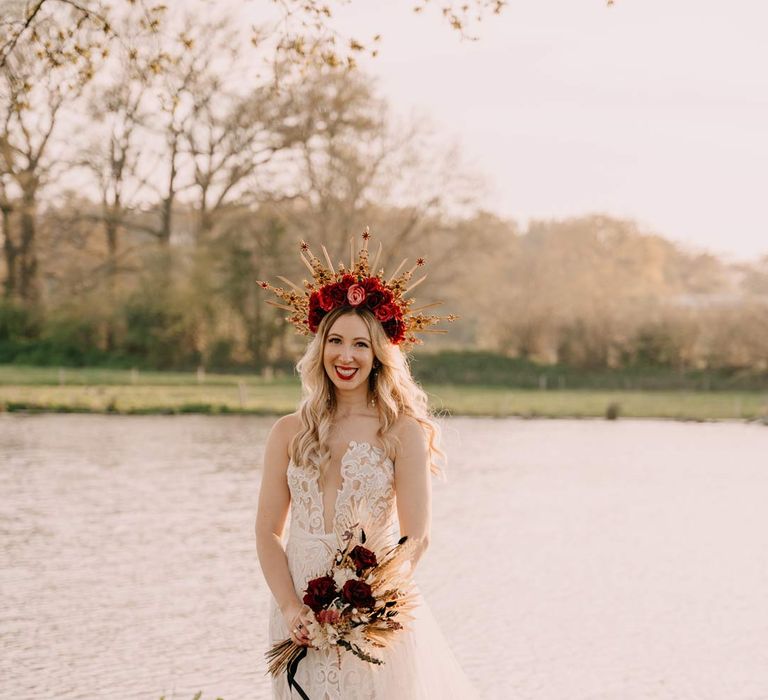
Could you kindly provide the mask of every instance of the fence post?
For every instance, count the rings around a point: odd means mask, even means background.
[[[205,370],[204,366],[200,365],[197,369],[197,384],[201,384],[205,382]]]
[[[244,381],[238,381],[238,392],[240,408],[244,409],[247,402],[247,389],[246,385]]]

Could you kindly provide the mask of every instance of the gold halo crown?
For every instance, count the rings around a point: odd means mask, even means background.
[[[373,263],[369,264],[368,243],[371,237],[368,226],[362,234],[363,243],[355,261],[355,239],[350,237],[350,264],[347,268],[342,261],[335,270],[325,246],[321,246],[327,266],[311,252],[307,243],[302,240],[300,257],[312,275],[313,281],[303,280],[303,288],[282,276],[278,276],[289,288],[275,287],[264,281],[257,281],[261,287],[274,293],[282,302],[266,301],[272,305],[292,313],[286,318],[303,335],[315,334],[322,319],[326,314],[338,308],[368,308],[380,322],[391,343],[398,345],[422,344],[414,333],[448,333],[443,329],[434,329],[429,327],[442,320],[453,321],[459,317],[453,314],[438,316],[422,313],[427,309],[440,305],[441,301],[412,309],[413,297],[405,298],[428,276],[425,274],[409,285],[415,269],[425,264],[424,258],[419,257],[413,267],[400,273],[408,258],[403,260],[387,281],[383,269],[372,275],[381,256],[382,246],[380,242]]]

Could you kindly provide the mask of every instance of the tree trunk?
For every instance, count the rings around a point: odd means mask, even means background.
[[[5,299],[10,300],[15,296],[17,285],[17,264],[18,248],[15,246],[11,237],[11,219],[12,205],[4,202],[0,207],[2,214],[3,250],[6,266],[6,277],[4,281],[4,288],[3,295]]]
[[[195,242],[198,247],[206,243],[210,240],[210,234],[213,228],[213,216],[212,212],[208,211],[206,202],[207,196],[207,188],[201,188],[200,207],[198,217],[196,236]]]
[[[179,138],[178,134],[174,134],[170,142],[170,168],[168,182],[167,193],[162,202],[161,219],[161,225],[159,233],[159,240],[162,247],[167,250],[170,244],[170,239],[172,231],[172,224],[173,208],[176,191],[178,144]]]
[[[38,276],[38,263],[35,238],[36,230],[35,212],[36,205],[34,192],[28,192],[24,194],[20,219],[20,225],[21,233],[19,249],[19,296],[24,302],[35,303],[40,300],[40,292]]]
[[[118,235],[118,226],[117,213],[119,209],[119,200],[117,200],[112,211],[108,211],[105,220],[105,230],[107,246],[107,264],[106,268],[107,282],[108,308],[113,311],[116,307],[117,269]],[[106,336],[105,340],[106,350],[110,352],[116,349],[117,344],[115,323],[113,317],[108,317],[106,325]]]

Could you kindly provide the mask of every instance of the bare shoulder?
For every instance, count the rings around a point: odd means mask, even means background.
[[[398,445],[397,455],[413,453],[419,454],[426,453],[427,447],[427,436],[424,429],[417,419],[411,416],[405,415],[401,415],[393,425],[392,431],[397,439]]]
[[[300,416],[297,411],[281,417],[276,421],[272,429],[273,431],[277,431],[283,434],[287,434],[290,438],[298,431],[301,425]]]
[[[267,441],[270,446],[274,449],[287,452],[291,440],[301,427],[300,417],[298,412],[294,412],[278,419],[273,425]]]

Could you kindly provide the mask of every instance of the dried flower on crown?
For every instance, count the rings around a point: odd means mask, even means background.
[[[368,308],[378,320],[392,343],[407,345],[423,343],[414,333],[446,333],[446,330],[429,328],[441,320],[452,321],[459,317],[452,314],[443,317],[419,313],[442,303],[436,302],[417,308],[411,308],[414,301],[413,297],[405,298],[426,278],[426,274],[410,284],[414,271],[425,264],[425,259],[420,256],[409,270],[401,272],[407,260],[403,260],[392,275],[386,280],[383,269],[374,274],[383,249],[380,242],[373,264],[369,264],[368,243],[371,237],[368,226],[362,234],[363,243],[356,256],[354,239],[350,238],[350,263],[348,268],[342,261],[335,270],[325,246],[321,246],[327,266],[312,253],[307,242],[300,242],[300,257],[312,275],[313,281],[303,280],[303,288],[281,276],[277,277],[290,288],[275,287],[264,281],[257,282],[261,287],[274,293],[282,302],[266,302],[291,313],[286,319],[294,325],[301,334],[308,335],[316,333],[320,322],[325,315],[338,308]]]

